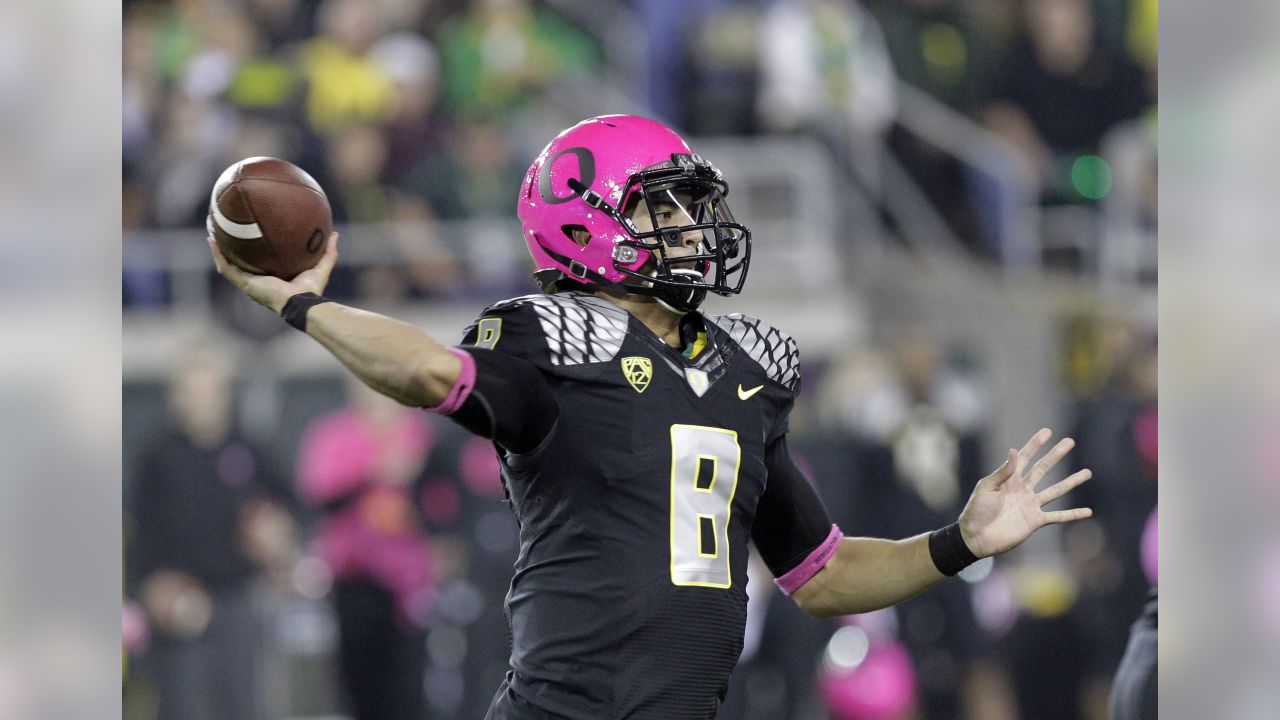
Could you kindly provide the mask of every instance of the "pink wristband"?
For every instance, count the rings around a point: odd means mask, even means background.
[[[839,527],[833,524],[830,532],[826,539],[818,546],[797,566],[782,576],[774,581],[784,593],[789,596],[806,583],[833,558],[843,535]]]
[[[443,415],[450,415],[457,411],[469,396],[475,384],[476,378],[476,369],[475,362],[470,354],[457,348],[451,347],[447,349],[461,360],[462,367],[458,377],[449,393],[439,406],[426,408],[427,411]]]

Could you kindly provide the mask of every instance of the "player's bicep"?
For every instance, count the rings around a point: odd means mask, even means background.
[[[842,535],[838,527],[833,524],[825,507],[813,487],[796,466],[788,451],[785,435],[771,443],[766,452],[768,479],[766,489],[759,502],[752,530],[752,538],[762,557],[774,575],[779,586],[789,595],[810,579],[831,559]]]

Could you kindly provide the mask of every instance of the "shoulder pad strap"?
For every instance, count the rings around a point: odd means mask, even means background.
[[[794,339],[785,333],[755,318],[735,313],[722,316],[710,316],[712,320],[744,351],[763,368],[771,379],[795,392],[800,383],[798,347]]]
[[[496,310],[514,306],[528,307],[535,313],[545,336],[552,365],[576,365],[605,362],[614,358],[620,350],[627,332],[628,318],[626,311],[611,303],[583,293],[564,293],[553,295],[529,295],[498,303],[489,309]]]

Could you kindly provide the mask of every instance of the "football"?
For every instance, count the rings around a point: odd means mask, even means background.
[[[332,212],[324,191],[310,175],[292,163],[272,157],[251,157],[233,164],[222,173],[213,187],[206,226],[228,261],[251,273],[275,276],[287,280],[312,267],[319,261],[332,228]]]

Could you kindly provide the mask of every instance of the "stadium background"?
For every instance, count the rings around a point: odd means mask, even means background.
[[[1098,518],[1067,533],[1043,531],[1022,549],[902,608],[849,627],[809,620],[785,602],[759,603],[724,718],[827,717],[819,674],[871,669],[869,648],[901,645],[911,656],[915,685],[905,712],[887,700],[881,717],[1104,718],[1106,686],[1146,587],[1137,546],[1155,503],[1155,3],[1118,0],[706,2],[327,0],[125,2],[123,72],[125,593],[136,599],[141,582],[131,552],[146,542],[132,516],[148,499],[135,491],[138,462],[166,424],[168,384],[197,346],[218,348],[234,360],[234,417],[281,486],[294,486],[303,436],[318,418],[351,402],[337,362],[215,278],[202,238],[209,189],[223,167],[248,155],[275,155],[301,164],[327,188],[344,240],[331,295],[408,320],[447,341],[494,300],[533,290],[511,205],[520,175],[548,137],[584,116],[629,111],[669,121],[727,174],[735,211],[754,231],[756,253],[745,295],[707,305],[759,315],[794,334],[801,346],[805,387],[793,427],[824,499],[847,532],[900,536],[925,530],[954,515],[971,482],[1034,429],[1046,425],[1078,437],[1075,463],[1096,469],[1088,499]],[[514,554],[514,529],[482,447],[441,422],[413,495],[436,569],[425,638],[427,718],[479,717],[506,659],[501,600]],[[293,565],[255,579],[254,602],[266,616],[264,693],[273,717],[341,717],[343,700],[334,673],[335,626],[323,566],[308,552],[319,511],[297,501]],[[140,633],[131,645],[124,692],[126,718],[150,718],[155,711],[155,643]]]

